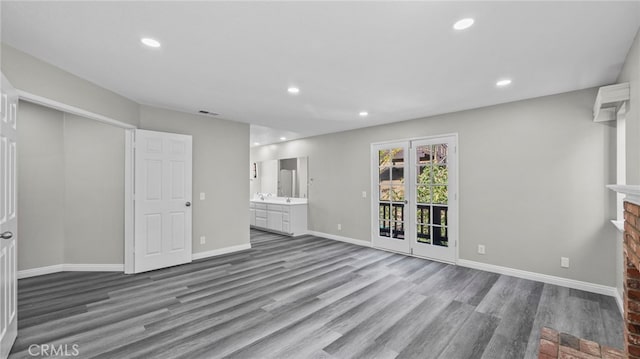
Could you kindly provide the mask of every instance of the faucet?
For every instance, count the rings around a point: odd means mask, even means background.
[[[291,199],[288,197],[287,196],[286,201],[287,203],[291,203]]]

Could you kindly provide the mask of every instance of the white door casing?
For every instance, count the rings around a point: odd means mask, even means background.
[[[135,130],[134,183],[134,272],[141,272],[192,262],[192,137],[187,135],[141,130]]]
[[[3,74],[0,91],[1,112],[0,117],[0,358],[7,358],[17,335],[17,241],[18,236],[17,227],[17,180],[16,165],[17,133],[17,116],[18,94]]]

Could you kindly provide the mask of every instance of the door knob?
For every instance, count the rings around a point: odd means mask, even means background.
[[[9,231],[7,231],[0,234],[0,238],[5,239],[11,239],[13,237],[13,233]]]
[[[185,203],[186,207],[190,207],[191,206],[191,202],[187,202]]]

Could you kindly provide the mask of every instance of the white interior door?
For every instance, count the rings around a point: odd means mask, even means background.
[[[452,135],[414,140],[372,145],[372,243],[374,247],[410,254],[446,262],[454,263],[457,258],[457,159],[456,155],[457,137]]]
[[[407,161],[409,152],[408,141],[401,142],[372,145],[372,199],[373,203],[372,214],[372,246],[404,253],[410,253],[410,228],[407,224],[408,217],[406,209],[408,202],[408,187],[405,178],[408,174]]]
[[[3,74],[0,91],[1,102],[0,127],[0,358],[6,359],[17,336],[17,248],[16,243],[18,235],[17,228],[17,188],[16,177],[17,114],[18,95]]]
[[[141,130],[135,130],[135,151],[134,210],[135,214],[134,225],[134,269],[135,273],[192,262],[192,137],[187,135]]]

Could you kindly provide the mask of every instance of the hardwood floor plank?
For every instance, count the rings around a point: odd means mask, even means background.
[[[473,312],[467,321],[464,325],[451,340],[443,351],[438,357],[442,359],[467,358],[481,358],[501,319],[478,312]]]
[[[415,358],[424,357],[425,353],[429,353],[433,358],[437,358],[446,347],[459,329],[462,327],[474,311],[474,307],[464,303],[452,301],[422,332],[415,334],[412,341],[398,354],[398,358]]]

